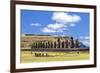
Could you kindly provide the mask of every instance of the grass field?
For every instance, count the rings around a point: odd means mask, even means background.
[[[80,51],[79,53],[76,52],[32,52],[32,55],[30,51],[21,51],[21,63],[26,63],[39,62],[44,62],[57,61],[63,61],[76,60],[85,60],[89,59],[89,53],[85,51],[85,52]],[[46,53],[49,55],[47,56],[43,56],[39,57],[41,56],[37,57],[35,55],[35,53],[47,54]]]

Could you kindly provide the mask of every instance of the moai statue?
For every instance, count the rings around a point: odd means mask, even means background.
[[[62,41],[62,48],[64,48],[64,41]]]
[[[76,42],[76,48],[79,48],[79,42],[77,38],[75,44]]]
[[[56,40],[54,43],[54,48],[56,48]]]
[[[71,39],[71,48],[74,48],[74,41],[72,36]]]
[[[68,48],[68,40],[66,40],[65,43],[65,48]]]
[[[60,48],[60,42],[61,44],[60,39],[59,37],[57,41],[58,43],[58,48]]]

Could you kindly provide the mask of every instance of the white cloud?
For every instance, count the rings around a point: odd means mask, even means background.
[[[80,16],[76,15],[71,15],[67,13],[63,12],[54,12],[52,18],[52,20],[56,21],[56,22],[65,24],[72,23],[80,21],[81,17],[80,19]]]
[[[46,32],[62,32],[68,28],[64,28],[67,27],[63,24],[56,23],[54,24],[48,24],[47,27],[43,28],[43,30],[41,31]]]
[[[63,12],[54,12],[51,18],[52,18],[53,21],[56,21],[52,24],[49,24],[41,30],[43,31],[41,32],[62,32],[68,29],[68,27],[74,27],[76,25],[75,22],[79,22],[81,18],[79,17],[81,16],[75,15],[71,15],[67,13]]]
[[[49,24],[47,27],[55,30],[60,29],[65,27],[65,25],[64,24],[60,24],[56,23],[54,24]]]
[[[76,25],[74,24],[70,24],[71,27],[74,27]]]
[[[43,32],[47,32],[51,33],[52,32],[56,32],[56,31],[45,27],[42,31]]]
[[[83,36],[79,37],[79,39],[85,40],[89,40],[89,36],[81,37]]]
[[[61,30],[54,30],[49,28],[45,28],[41,31],[44,32],[48,33],[59,32],[64,32]]]
[[[33,26],[41,26],[41,24],[37,23],[33,23],[29,25]]]

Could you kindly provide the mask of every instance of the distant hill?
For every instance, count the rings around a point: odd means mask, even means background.
[[[21,35],[28,36],[50,36],[52,35],[46,34],[23,34]]]
[[[81,42],[80,43],[79,47],[83,49],[84,49],[88,48],[89,50],[89,47],[85,45]]]

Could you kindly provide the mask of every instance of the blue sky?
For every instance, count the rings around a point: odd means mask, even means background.
[[[89,15],[90,17],[89,13],[77,12],[61,12],[47,11],[43,11],[27,10],[21,10],[21,34],[46,34],[53,35],[68,36],[72,36],[77,39],[77,38],[85,44],[89,45],[89,23],[90,25],[89,20]]]

